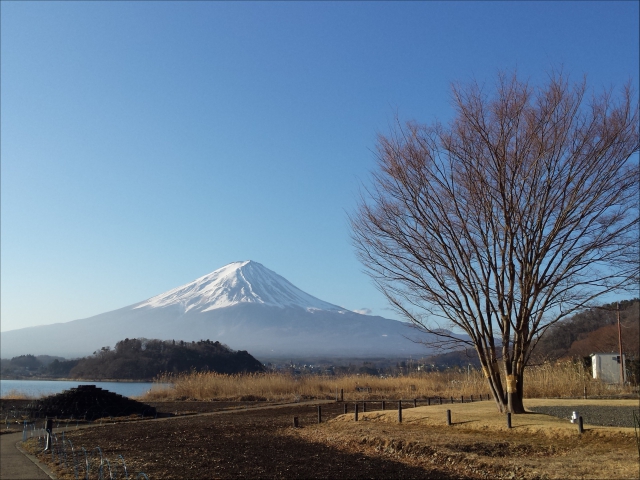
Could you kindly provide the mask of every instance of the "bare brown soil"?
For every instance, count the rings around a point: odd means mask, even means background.
[[[393,413],[367,412],[358,423],[353,421],[353,404],[349,404],[349,415],[343,417],[343,404],[322,404],[323,424],[317,424],[317,408],[309,404],[266,409],[253,409],[230,402],[172,402],[153,404],[159,412],[174,413],[200,412],[234,408],[230,413],[224,412],[207,415],[184,415],[177,418],[143,420],[124,424],[106,424],[92,428],[68,431],[64,436],[72,441],[78,453],[82,446],[88,451],[93,472],[99,463],[96,446],[114,466],[117,455],[124,455],[130,475],[144,472],[150,479],[213,478],[458,478],[638,478],[638,454],[633,434],[626,431],[588,429],[584,434],[549,435],[529,428],[499,429],[478,427],[477,422],[465,424],[461,421],[451,428],[441,424],[440,405],[425,413],[430,407],[406,408],[404,423],[398,424]],[[73,468],[52,467],[61,478],[74,478]],[[292,428],[292,416],[299,417],[300,428]],[[29,440],[30,447],[34,452],[38,449],[36,440]],[[39,454],[41,460],[51,462],[51,455]],[[437,415],[438,421],[419,420]],[[518,422],[525,422],[525,416],[518,416]]]
[[[207,416],[187,416],[164,420],[150,420],[121,425],[104,425],[93,428],[67,432],[66,438],[71,439],[76,449],[83,445],[88,450],[100,446],[104,456],[112,461],[119,455],[124,455],[130,473],[144,472],[150,479],[250,478],[423,478],[429,475],[440,478],[466,478],[444,469],[432,468],[428,470],[383,456],[346,451],[336,447],[305,440],[294,433],[292,418],[298,416],[302,431],[317,422],[316,406],[292,406],[285,408],[238,411],[233,413]],[[340,404],[323,405],[323,415],[327,418],[343,412]],[[55,472],[62,478],[73,478],[73,469],[54,468]],[[39,458],[49,462],[50,455],[39,454]],[[30,441],[32,449],[36,442]]]

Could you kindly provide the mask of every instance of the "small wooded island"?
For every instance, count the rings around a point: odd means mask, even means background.
[[[171,340],[166,341],[155,339],[131,339],[127,338],[116,343],[115,348],[104,347],[90,356],[73,360],[55,359],[45,366],[34,355],[26,355],[12,359],[7,366],[3,364],[3,377],[27,378],[62,378],[104,380],[109,379],[132,380],[149,380],[163,373],[179,373],[193,371],[209,371],[228,374],[261,372],[265,370],[262,364],[246,351],[234,351],[217,341],[205,340],[190,342]],[[21,368],[10,368],[15,363],[15,367],[26,365]]]

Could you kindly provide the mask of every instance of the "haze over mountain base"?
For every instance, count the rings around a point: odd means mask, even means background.
[[[282,277],[256,262],[249,261],[230,264],[183,286],[134,305],[80,320],[15,330],[0,334],[3,359],[24,354],[40,354],[57,355],[69,358],[88,355],[104,346],[114,346],[116,342],[125,338],[154,338],[169,340],[197,341],[203,339],[217,340],[235,350],[245,350],[258,358],[317,357],[371,357],[423,355],[430,353],[425,346],[412,340],[428,340],[428,336],[405,323],[376,316],[361,315],[323,301],[303,292]]]

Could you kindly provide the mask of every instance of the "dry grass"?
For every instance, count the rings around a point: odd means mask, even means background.
[[[354,422],[352,414],[341,416],[322,424],[302,429],[291,429],[290,433],[305,440],[348,450],[357,449],[365,454],[389,456],[399,461],[427,467],[434,465],[460,466],[459,473],[466,477],[538,479],[542,478],[557,479],[571,478],[592,479],[610,478],[615,479],[638,478],[638,461],[633,428],[585,426],[585,433],[579,436],[576,426],[567,421],[546,415],[533,413],[512,416],[513,429],[506,429],[505,416],[496,412],[494,402],[484,402],[412,408],[403,411],[403,424],[397,423],[397,411],[378,411],[362,413],[358,422]],[[525,402],[525,406],[544,405],[575,405],[576,400],[549,399],[532,399]],[[638,405],[636,400],[590,400],[608,406]],[[446,410],[451,410],[453,426],[446,426]]]
[[[406,399],[436,397],[454,397],[489,394],[489,386],[479,371],[465,372],[446,371],[425,373],[399,377],[381,377],[364,375],[328,376],[294,376],[287,374],[275,373],[231,375],[193,372],[179,375],[163,375],[157,379],[157,385],[139,399],[146,401],[157,401],[181,399],[212,400],[248,400],[293,401],[304,399],[335,399],[338,393],[343,389],[345,401],[385,399]],[[564,397],[581,397],[586,385],[589,396],[608,396],[633,393],[631,387],[612,386],[590,379],[582,366],[567,361],[553,365],[549,364],[529,368],[525,375],[525,398]]]
[[[581,364],[567,361],[566,362],[548,363],[538,366],[527,368],[525,372],[524,387],[526,398],[542,398],[546,397],[559,398],[581,397],[586,386],[588,396],[609,396],[623,394],[632,394],[634,389],[630,386],[611,385],[592,379],[590,370],[586,371]]]
[[[14,389],[13,389],[9,391],[8,392],[0,398],[3,400],[34,400],[41,397],[37,397],[25,394],[24,393]]]
[[[343,389],[345,401],[376,399],[398,399],[423,398],[437,396],[450,396],[487,394],[487,388],[481,376],[477,374],[445,373],[434,373],[412,376],[382,378],[368,375],[326,376],[295,376],[277,373],[234,375],[227,375],[212,373],[192,373],[174,376],[163,376],[158,379],[158,383],[169,383],[170,387],[159,385],[141,397],[145,401],[156,401],[185,398],[201,400],[248,400],[293,401],[304,399],[335,399],[338,392]]]

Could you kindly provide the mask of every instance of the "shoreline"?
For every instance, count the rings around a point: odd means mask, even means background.
[[[99,382],[122,383],[154,383],[154,379],[115,379],[77,378],[51,377],[6,377],[2,376],[0,380],[34,381],[48,381],[91,382]]]

